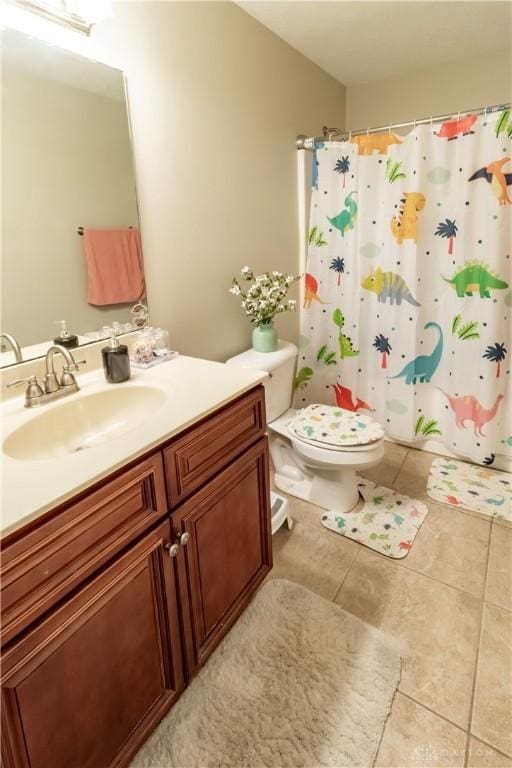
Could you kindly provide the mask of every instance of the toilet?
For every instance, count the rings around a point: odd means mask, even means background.
[[[355,413],[333,406],[314,404],[302,409],[291,408],[295,367],[298,351],[296,345],[279,340],[277,352],[263,353],[251,349],[229,359],[226,364],[267,372],[268,376],[264,383],[270,451],[275,473],[274,482],[279,490],[333,511],[347,512],[355,507],[359,499],[356,472],[377,465],[384,456],[384,429],[367,414]]]

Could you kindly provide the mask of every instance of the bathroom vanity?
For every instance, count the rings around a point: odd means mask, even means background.
[[[17,508],[7,510],[1,561],[2,723],[2,768],[97,768],[126,765],[230,629],[271,567],[269,481],[263,375],[187,358],[179,358],[110,391],[120,393],[150,385],[168,399],[137,426],[86,450],[59,450],[54,444],[45,458],[20,458],[21,442],[5,458],[4,502]],[[76,411],[102,412],[93,401],[106,387],[91,375],[74,397]],[[35,429],[32,414],[21,413],[22,399],[18,397],[5,417],[8,438],[21,429]]]

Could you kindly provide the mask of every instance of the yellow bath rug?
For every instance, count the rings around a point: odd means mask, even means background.
[[[359,491],[365,502],[363,507],[347,513],[329,511],[322,514],[321,521],[325,527],[389,557],[396,559],[404,558],[410,550],[414,540],[428,512],[425,504],[388,488],[383,487],[363,478],[358,478]]]
[[[427,490],[428,495],[437,501],[457,507],[461,507],[503,520],[512,521],[512,475],[506,472],[490,470],[479,466],[440,457],[433,461],[428,479]]]

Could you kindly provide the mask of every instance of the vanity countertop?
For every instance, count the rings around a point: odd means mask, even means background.
[[[5,536],[20,528],[172,437],[263,381],[266,377],[265,373],[184,356],[179,357],[145,371],[133,370],[131,379],[124,384],[106,385],[102,369],[78,376],[80,392],[37,409],[25,409],[23,394],[8,400],[2,405],[2,436],[4,440],[10,433],[38,415],[97,392],[144,385],[161,389],[167,397],[164,404],[139,425],[88,449],[37,460],[21,460],[2,454],[2,507],[0,535]]]

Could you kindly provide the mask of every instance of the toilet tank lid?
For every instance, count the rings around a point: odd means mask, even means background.
[[[294,344],[279,340],[278,345],[278,349],[274,352],[263,353],[250,349],[227,360],[227,364],[237,365],[244,368],[269,372],[273,371],[287,361],[296,357],[298,350]]]

